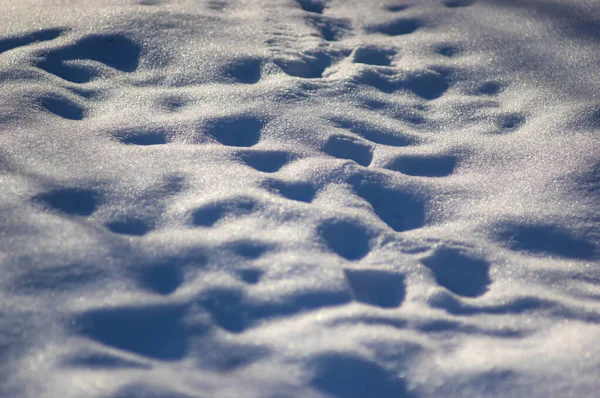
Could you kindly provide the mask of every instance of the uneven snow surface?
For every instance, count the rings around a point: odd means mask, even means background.
[[[597,0],[328,0],[55,0],[2,0],[0,22],[0,397],[15,398],[231,398],[599,397],[600,391],[600,4]]]

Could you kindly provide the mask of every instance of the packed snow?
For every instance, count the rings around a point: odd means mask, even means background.
[[[600,6],[597,0],[96,0],[2,0],[0,23],[0,398],[232,398],[599,397],[600,391]]]

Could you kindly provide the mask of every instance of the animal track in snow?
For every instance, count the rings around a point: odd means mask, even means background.
[[[403,302],[405,295],[405,287],[404,276],[386,271],[370,270],[358,270],[348,269],[344,271],[347,280],[357,301],[363,303],[384,308],[392,308],[399,307]]]
[[[86,350],[85,352],[79,352],[76,354],[71,356],[66,360],[62,362],[63,366],[75,368],[85,368],[97,370],[104,369],[116,370],[125,369],[142,369],[147,370],[152,367],[143,361],[133,360],[130,358],[111,352],[90,352]]]
[[[207,204],[195,210],[192,215],[192,223],[196,226],[207,227],[211,227],[221,220],[230,217],[238,217],[250,214],[254,211],[257,205],[253,199],[246,197],[235,197]]]
[[[255,58],[242,58],[233,61],[224,67],[224,74],[226,77],[234,82],[246,84],[256,84],[261,78],[261,74],[262,60]]]
[[[422,227],[425,221],[425,209],[423,203],[412,195],[397,188],[388,187],[377,181],[370,180],[359,175],[356,175],[350,181],[356,194],[368,202],[371,206],[375,214],[386,224],[396,232],[403,232]]]
[[[399,18],[394,20],[381,24],[371,26],[367,28],[367,31],[371,33],[379,33],[390,36],[397,36],[406,35],[412,33],[418,29],[422,25],[420,21],[413,19]]]
[[[145,383],[132,383],[120,388],[113,394],[105,398],[156,398],[160,397],[177,398],[194,398],[193,396],[186,393],[176,391],[176,389],[170,388],[160,385],[158,385],[154,382],[149,382]]]
[[[410,73],[404,81],[404,86],[420,97],[428,100],[432,100],[440,97],[448,90],[449,85],[446,79],[447,77],[447,73],[443,71],[424,70]]]
[[[383,47],[371,45],[369,46],[365,46],[357,47],[353,52],[352,57],[354,63],[359,63],[371,65],[388,66],[391,64],[392,59],[396,53],[396,51],[390,48]]]
[[[49,29],[45,29],[28,33],[18,36],[4,38],[0,38],[0,54],[21,47],[44,41],[50,41],[55,39],[65,32],[64,29],[56,28]]]
[[[290,76],[311,79],[323,77],[323,72],[336,60],[344,56],[344,52],[332,51],[319,49],[304,52],[300,55],[294,58],[276,58],[274,62],[283,72]]]
[[[490,283],[488,262],[476,257],[463,253],[460,249],[444,247],[436,250],[432,255],[421,260],[422,263],[432,271],[436,280],[441,286],[458,295],[466,297],[476,297],[480,296],[486,292]]]
[[[163,295],[167,295],[172,293],[184,282],[184,277],[182,268],[183,264],[181,260],[177,259],[170,259],[163,261],[157,261],[149,263],[144,262],[135,267],[134,271],[138,284],[148,290]],[[197,257],[196,262],[200,261]]]
[[[162,109],[160,110],[171,112],[175,112],[179,111],[187,106],[190,101],[186,97],[170,95],[160,99],[160,100],[157,104],[157,108]]]
[[[83,119],[87,111],[83,107],[71,100],[64,97],[53,95],[47,95],[38,100],[40,105],[49,112],[67,120],[71,120],[78,121]]]
[[[254,116],[239,115],[237,116],[230,116],[208,121],[205,126],[206,134],[225,146],[245,147],[250,147],[255,145],[259,142],[262,129],[264,125],[264,121]]]
[[[443,3],[446,7],[450,8],[454,8],[465,7],[473,5],[475,2],[475,0],[447,0]]]
[[[320,224],[317,230],[319,236],[331,251],[348,260],[353,261],[359,260],[366,256],[370,250],[370,241],[372,237],[371,233],[357,221],[351,220],[330,219]]]
[[[494,229],[494,233],[497,240],[502,244],[513,250],[534,255],[545,255],[584,260],[594,258],[596,254],[596,248],[594,244],[578,237],[574,232],[557,225],[538,223],[529,223],[505,222],[497,225]]]
[[[366,99],[359,102],[359,107],[362,108],[374,111],[404,122],[415,126],[423,124],[427,121],[423,114],[422,109],[418,109],[421,107],[405,106],[399,106],[389,102],[370,99]]]
[[[238,271],[239,276],[245,283],[253,285],[258,283],[263,274],[264,273],[260,270],[251,268],[246,268]]]
[[[266,243],[254,240],[237,240],[239,241],[231,242],[224,247],[232,251],[237,255],[249,259],[257,259],[270,249],[270,245],[266,244]]]
[[[516,113],[511,113],[513,114],[508,114],[500,116],[497,121],[497,125],[500,133],[507,133],[512,132],[517,130],[524,125],[526,120],[524,116]]]
[[[449,313],[455,315],[466,315],[489,314],[500,315],[505,314],[521,314],[536,310],[550,309],[554,303],[535,297],[519,297],[503,303],[499,304],[479,306],[473,305],[460,301],[455,297],[448,295],[440,295],[432,298],[429,303],[432,307],[443,309]]]
[[[187,339],[191,336],[182,323],[184,312],[184,307],[168,305],[170,306],[104,308],[85,312],[76,318],[75,326],[78,333],[111,347],[151,358],[169,361],[182,359],[187,351]]]
[[[254,302],[239,290],[220,288],[203,293],[197,302],[211,314],[215,322],[222,328],[232,333],[240,333],[262,320],[282,316],[290,316],[297,313],[348,303],[351,299],[347,291],[326,290],[328,291],[314,290],[302,291],[288,297],[284,300],[265,302]]]
[[[267,180],[264,184],[267,189],[288,199],[298,201],[309,203],[312,201],[316,193],[316,189],[312,183],[304,182],[290,182],[278,180]]]
[[[403,379],[390,373],[373,361],[360,357],[354,354],[329,353],[320,355],[311,360],[312,376],[311,383],[314,387],[332,397],[345,398],[380,397],[409,398],[410,395]]]
[[[124,72],[134,72],[138,67],[141,49],[139,45],[125,36],[114,34],[112,35],[90,35],[83,38],[71,45],[44,52],[37,66],[48,72],[66,80],[76,83],[86,83],[96,77],[97,71],[88,64],[78,64],[70,61],[84,60],[93,61]]]
[[[457,45],[451,44],[442,44],[435,47],[434,51],[439,54],[449,58],[454,57],[461,55],[464,51],[463,48]]]
[[[148,233],[152,228],[146,221],[138,219],[132,218],[130,219],[117,220],[106,224],[107,228],[114,233],[133,236],[142,236]]]
[[[390,12],[400,12],[405,10],[409,8],[411,6],[404,4],[392,4],[385,6],[386,7],[384,8]]]
[[[45,205],[52,209],[66,214],[78,216],[88,216],[95,212],[98,206],[99,196],[96,191],[78,188],[61,188],[43,193],[34,197],[34,201]]]
[[[322,0],[295,0],[298,4],[304,11],[318,14],[322,14],[325,8],[325,2]]]
[[[251,151],[239,152],[236,157],[246,165],[258,171],[269,173],[274,173],[281,169],[285,165],[293,158],[293,154],[283,151],[274,151],[252,150]]]
[[[478,94],[482,95],[486,95],[493,96],[498,94],[502,91],[504,87],[502,83],[494,81],[490,81],[483,83],[478,89]]]
[[[340,135],[334,135],[329,137],[323,148],[324,152],[334,157],[342,159],[350,159],[361,165],[366,167],[370,165],[373,155],[373,150],[371,146],[357,139],[351,137]]]
[[[350,30],[351,26],[348,20],[321,16],[311,15],[306,18],[307,22],[316,28],[323,39],[327,41],[338,41],[345,36],[346,32]]]
[[[397,171],[407,175],[427,177],[444,177],[452,174],[457,164],[457,157],[452,155],[403,155],[397,157],[383,167],[387,169]]]
[[[229,2],[225,0],[209,0],[207,6],[208,8],[215,11],[224,11],[225,9],[229,4]]]
[[[168,142],[166,133],[160,129],[154,129],[156,130],[149,129],[151,130],[133,131],[122,131],[115,134],[114,135],[118,140],[124,144],[131,145],[145,146],[158,145],[166,144]]]
[[[382,92],[390,94],[394,93],[400,90],[407,90],[413,93],[419,97],[426,100],[433,100],[440,97],[449,89],[449,85],[447,77],[447,72],[443,71],[427,70],[422,70],[412,71],[402,75],[398,75],[395,70],[385,69],[363,69],[352,78],[358,84],[363,84],[371,86]]]
[[[413,137],[390,130],[383,129],[380,127],[360,120],[342,117],[332,117],[330,119],[336,127],[347,130],[371,142],[378,144],[393,146],[409,146],[417,143],[417,139]]]

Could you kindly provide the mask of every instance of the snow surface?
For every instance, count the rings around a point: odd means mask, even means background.
[[[304,398],[429,397],[600,397],[600,6],[597,0],[408,0],[404,1],[314,0],[95,0],[3,0],[0,21],[0,397],[188,398],[193,397]]]

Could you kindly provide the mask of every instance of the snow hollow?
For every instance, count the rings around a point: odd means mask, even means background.
[[[0,19],[0,398],[240,398],[597,397],[600,393],[600,11],[598,0],[75,0],[52,1],[2,0]]]

